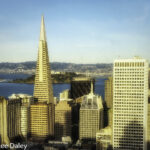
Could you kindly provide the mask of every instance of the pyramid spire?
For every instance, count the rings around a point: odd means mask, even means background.
[[[54,120],[55,114],[55,108],[53,96],[53,90],[52,85],[51,72],[49,60],[47,43],[46,39],[46,35],[44,21],[44,17],[42,16],[41,24],[40,37],[38,51],[38,57],[36,67],[35,79],[34,90],[34,95],[35,103],[32,104],[30,111],[31,121],[30,126],[30,130],[31,136],[33,139],[44,140],[50,137],[54,136],[54,126],[55,118]]]
[[[46,38],[46,35],[44,22],[44,18],[42,15],[41,25],[40,36],[38,52],[38,58],[36,68],[35,80],[34,91],[34,97],[38,99],[39,102],[42,102],[53,103],[53,90],[52,85],[51,72],[49,62],[48,50]]]
[[[40,36],[40,40],[45,41],[46,41],[46,34],[45,29],[44,16],[42,14],[41,25]]]

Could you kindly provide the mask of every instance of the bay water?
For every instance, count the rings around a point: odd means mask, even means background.
[[[9,83],[8,81],[15,79],[19,79],[21,78],[23,79],[28,77],[31,75],[25,74],[0,74],[0,79],[4,80],[2,81],[4,82],[0,82],[0,96],[5,96],[3,97],[7,98],[11,95],[15,93],[16,94],[22,93],[25,94],[33,95],[34,85],[32,84],[16,83]],[[104,83],[106,79],[104,78],[97,78],[95,84],[95,94],[101,95],[103,98],[104,100]],[[55,97],[59,97],[59,94],[63,91],[67,89],[70,89],[70,84],[66,83],[57,84],[59,83],[55,84],[53,84],[53,89],[54,95]]]

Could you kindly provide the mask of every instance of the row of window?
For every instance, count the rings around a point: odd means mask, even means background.
[[[144,62],[116,62],[115,65],[115,67],[144,67],[145,66]]]

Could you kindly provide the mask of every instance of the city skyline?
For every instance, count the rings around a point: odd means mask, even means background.
[[[32,61],[36,60],[36,70],[34,62],[26,63],[25,68],[23,64],[0,63],[2,78],[0,76],[0,91],[2,91],[0,98],[0,148],[17,149],[53,149],[57,150],[61,149],[72,150],[100,150],[105,149],[114,150],[135,149],[148,150],[150,143],[149,128],[150,120],[150,112],[149,108],[150,100],[150,74],[148,49],[149,45],[149,26],[150,22],[148,20],[150,11],[149,2],[138,0],[134,1],[124,0],[121,4],[120,0],[109,1],[95,0],[93,4],[91,0],[60,0],[46,0],[42,3],[40,0],[20,3],[19,0],[14,0],[13,3],[6,0],[8,3],[6,11],[4,6],[0,6],[0,45],[0,62],[8,59],[12,62],[25,61]],[[51,61],[60,62],[78,63],[87,65],[59,64],[51,71]],[[37,27],[39,16],[41,16],[40,37],[38,34]],[[11,88],[13,95],[4,97],[5,92],[9,92]],[[11,76],[16,75],[14,78],[7,77],[7,75]],[[52,94],[58,90],[58,95]],[[61,66],[61,71],[56,69]],[[83,66],[83,68],[79,67],[71,67],[74,66]],[[38,40],[33,36],[39,36]],[[24,92],[17,92],[18,89]],[[27,86],[28,91],[24,90]],[[4,16],[1,11],[5,12]],[[30,96],[28,92],[32,92]],[[19,87],[22,83],[22,88]],[[94,63],[96,65],[89,65]],[[22,75],[21,79],[18,77]],[[7,3],[3,2],[6,6]]]
[[[0,53],[1,51],[0,62],[11,62],[34,61],[37,59],[38,37],[38,30],[40,26],[40,19],[43,13],[47,23],[46,25],[49,47],[50,56],[51,62],[55,62],[86,63],[111,63],[118,58],[131,58],[137,55],[150,60],[148,53],[149,49],[149,44],[150,32],[149,28],[150,22],[150,2],[146,0],[142,1],[141,0],[123,1],[116,0],[112,1],[85,0],[79,1],[81,0],[72,1],[74,0],[56,0],[44,1],[44,3],[39,0],[35,2],[32,0],[30,2],[14,0],[15,1],[6,0],[1,3],[0,10]]]

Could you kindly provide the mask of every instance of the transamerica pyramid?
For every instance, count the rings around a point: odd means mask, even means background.
[[[53,96],[53,92],[51,76],[50,66],[49,63],[48,50],[46,38],[45,26],[44,22],[44,18],[42,15],[41,27],[40,34],[39,47],[38,52],[38,56],[36,68],[35,80],[34,91],[34,98],[38,100],[38,102],[41,102],[54,103]]]
[[[38,52],[38,56],[36,68],[35,79],[34,91],[34,95],[33,95],[35,100],[33,104],[31,104],[30,109],[30,131],[31,139],[34,140],[44,140],[46,139],[54,136],[54,133],[55,107],[53,96],[52,82],[51,78],[51,74],[49,62],[48,51],[46,37],[44,21],[44,17],[42,16],[41,26],[40,35],[39,45]]]

